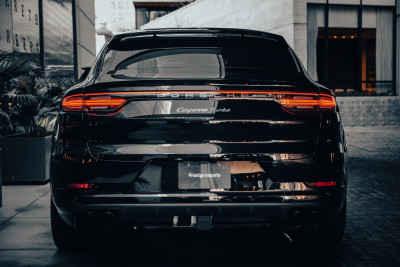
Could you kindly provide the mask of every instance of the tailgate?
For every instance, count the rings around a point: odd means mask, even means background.
[[[280,97],[279,88],[263,90],[251,90],[242,91],[203,86],[200,91],[198,87],[187,86],[183,89],[163,91],[153,88],[136,88],[132,89],[122,88],[109,89],[105,92],[88,93],[84,96],[91,101],[100,101],[104,95],[113,99],[123,99],[127,101],[114,112],[103,113],[94,109],[84,114],[87,144],[92,156],[100,160],[147,161],[151,159],[170,158],[205,158],[228,155],[258,155],[280,153],[292,153],[307,154],[315,151],[321,120],[320,113],[315,111],[305,112],[295,112],[283,106],[281,101],[276,99]],[[307,99],[308,95],[300,93],[301,89],[297,88],[291,88],[292,92],[297,92],[298,99]]]

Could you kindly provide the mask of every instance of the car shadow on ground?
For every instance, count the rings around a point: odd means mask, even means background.
[[[56,252],[51,261],[57,262],[57,266],[64,265],[72,265],[89,264],[105,266],[215,266],[290,266],[344,266],[335,253],[331,254],[319,253],[315,251],[306,251],[295,246],[279,231],[269,231],[262,234],[258,231],[241,231],[223,232],[146,232],[139,235],[130,233],[122,235],[102,237],[102,242],[98,242],[94,248],[86,252]]]

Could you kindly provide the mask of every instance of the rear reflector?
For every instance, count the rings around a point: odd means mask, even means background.
[[[114,97],[103,95],[95,96],[97,95],[87,96],[84,97],[81,93],[80,95],[75,95],[69,96],[63,99],[62,104],[63,111],[88,111],[86,112],[95,111],[111,112],[116,110],[123,105],[126,101],[124,98]]]
[[[323,187],[332,186],[336,186],[336,181],[332,181],[328,182],[317,182],[316,185],[318,187]]]
[[[329,181],[327,182],[311,182],[305,183],[310,187],[332,187],[336,186],[336,181]]]
[[[68,185],[67,183],[67,188],[78,189],[85,189],[89,188],[89,184],[83,184],[73,183],[69,183]]]

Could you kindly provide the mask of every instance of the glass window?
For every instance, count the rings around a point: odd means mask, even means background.
[[[376,13],[376,94],[380,95],[393,94],[393,27],[393,11],[389,8],[377,8]]]
[[[175,79],[215,79],[259,81],[274,80],[291,80],[299,71],[293,58],[287,46],[270,38],[246,36],[242,39],[238,34],[237,37],[185,37],[175,38],[158,36],[157,40],[141,38],[124,39],[110,43],[108,51],[106,52],[98,80],[105,82],[111,79]]]
[[[361,17],[362,21],[360,29],[358,20],[360,9],[356,6],[343,6],[335,5],[329,6],[329,23],[327,28],[320,21],[326,10],[324,5],[308,5],[308,35],[307,39],[308,45],[308,58],[307,66],[310,77],[334,90],[336,94],[351,95],[359,94],[366,95],[393,95],[393,22],[394,16],[393,9],[389,7],[363,7]]]
[[[329,9],[329,27],[336,28],[357,28],[358,26],[358,8],[354,6],[338,6],[334,5],[336,6],[330,6]]]
[[[318,76],[323,83],[325,81],[330,88],[335,90],[336,93],[342,93],[345,91],[355,92],[357,88],[359,79],[358,78],[358,39],[358,34],[357,29],[351,28],[329,28],[328,36],[328,40],[325,39],[325,29],[323,28],[319,30],[317,46],[317,52]],[[325,42],[328,42],[328,51],[326,51]]]
[[[320,29],[324,29],[325,25],[325,21],[324,6],[320,5],[308,5],[307,18],[308,23],[307,32],[307,71],[310,77],[315,80],[319,80],[317,72],[317,42],[319,31]]]

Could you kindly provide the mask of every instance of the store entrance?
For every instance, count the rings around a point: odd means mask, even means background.
[[[359,82],[360,70],[359,61],[358,38],[357,29],[329,29],[328,47],[328,51],[326,55],[325,36],[323,27],[319,32],[319,36],[317,44],[317,72],[320,81],[328,81],[328,86],[339,93],[346,91],[355,91],[360,87]],[[325,62],[327,58],[328,62]]]

